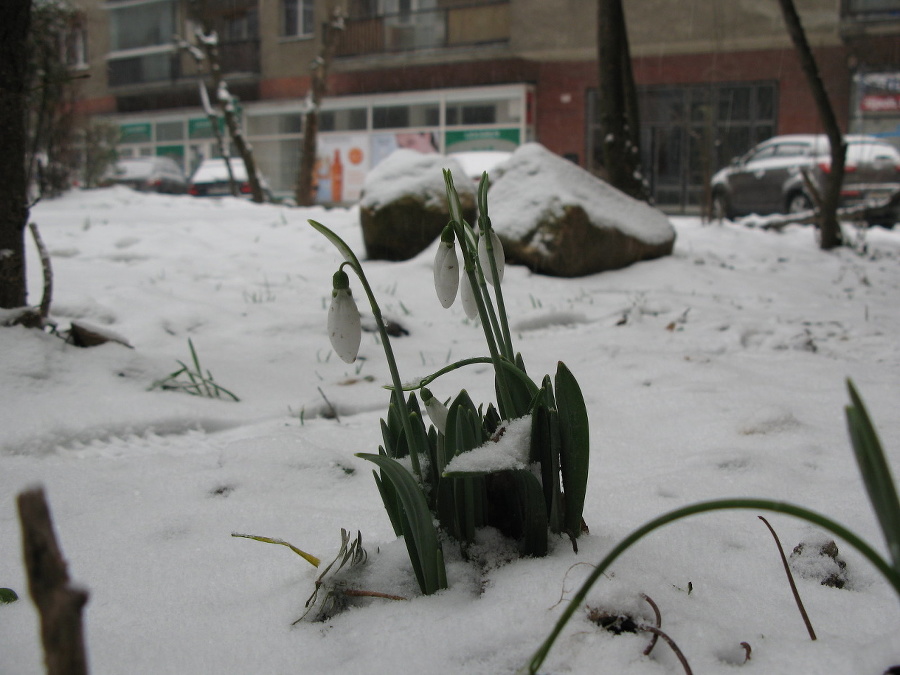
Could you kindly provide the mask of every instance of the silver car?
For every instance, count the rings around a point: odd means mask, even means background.
[[[827,176],[830,170],[830,145],[826,135],[786,135],[772,138],[758,145],[713,176],[711,184],[715,216],[729,218],[750,214],[793,213],[812,209],[812,201],[804,184],[802,170],[807,171],[812,183],[820,192],[824,190]],[[841,193],[841,206],[851,206],[868,201],[884,199],[900,188],[900,151],[890,144],[875,137],[848,134],[845,175]],[[900,207],[892,206],[870,214],[870,223],[890,227],[900,219]]]

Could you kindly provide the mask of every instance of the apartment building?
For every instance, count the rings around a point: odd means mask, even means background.
[[[83,54],[73,58],[89,76],[81,88],[80,111],[112,120],[121,130],[120,155],[165,154],[179,159],[187,170],[216,153],[211,125],[200,104],[198,85],[204,74],[175,38],[189,38],[201,19],[219,35],[223,71],[231,92],[239,97],[242,122],[261,168],[278,194],[291,195],[296,177],[310,80],[310,64],[321,52],[322,26],[337,3],[347,15],[331,68],[329,96],[322,106],[318,155],[322,174],[341,169],[343,193],[319,195],[323,202],[355,200],[367,171],[398,146],[444,153],[477,149],[511,149],[532,139],[592,171],[603,172],[597,116],[597,2],[586,0],[72,0],[83,10]],[[642,155],[657,203],[676,212],[701,205],[710,173],[760,140],[779,133],[819,131],[821,126],[776,0],[624,0],[642,120]],[[900,0],[795,0],[844,130],[880,134],[900,144]]]

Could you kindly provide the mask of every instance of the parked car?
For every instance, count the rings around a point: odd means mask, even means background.
[[[119,185],[124,185],[139,191],[149,191],[173,194],[183,194],[187,192],[188,186],[187,180],[180,166],[170,158],[161,155],[120,159],[110,172],[101,181],[102,186]]]
[[[191,195],[200,197],[227,196],[232,195],[229,179],[228,169],[224,159],[220,158],[203,160],[191,177],[188,191]],[[250,198],[252,194],[245,165],[240,157],[229,159],[231,172],[241,195]],[[272,193],[267,182],[264,177],[259,176],[266,201],[272,201]]]
[[[830,144],[826,135],[787,135],[772,138],[758,145],[715,174],[711,183],[714,211],[718,217],[731,218],[747,214],[794,213],[811,209],[813,202],[804,183],[801,171],[806,169],[813,185],[822,193],[830,167]],[[900,188],[900,151],[890,144],[875,137],[848,135],[845,174],[841,194],[841,206],[850,206],[867,201],[884,199]],[[900,207],[894,206],[871,215],[869,223],[891,226],[900,219]]]

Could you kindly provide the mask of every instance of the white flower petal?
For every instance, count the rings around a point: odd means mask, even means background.
[[[478,308],[473,289],[470,282],[468,275],[464,273],[461,283],[461,291],[460,293],[462,305],[467,317],[473,320],[478,317]]]
[[[439,301],[444,308],[449,308],[453,303],[457,295],[459,284],[459,267],[455,245],[441,242],[436,253],[434,265],[434,279],[435,287]]]
[[[442,434],[446,434],[446,424],[449,411],[447,407],[432,395],[426,402],[423,389],[423,396],[424,406],[429,417],[437,430]]]
[[[328,311],[327,329],[332,346],[340,358],[347,363],[352,363],[356,360],[361,339],[361,325],[359,312],[349,289],[333,290],[332,301]]]
[[[493,230],[490,230],[490,236],[491,240],[493,257],[497,268],[498,279],[502,282],[505,264],[505,258],[502,244],[499,238]],[[493,275],[491,270],[487,247],[487,241],[485,236],[480,236],[478,243],[478,251],[479,261],[483,271],[486,280],[493,285]]]

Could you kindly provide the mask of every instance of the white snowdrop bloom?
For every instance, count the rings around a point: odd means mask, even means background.
[[[359,312],[349,287],[349,279],[344,271],[340,270],[334,274],[332,300],[328,313],[327,328],[332,347],[341,359],[348,363],[352,363],[356,360],[361,339],[361,324]]]
[[[493,257],[495,261],[497,269],[498,280],[502,282],[504,272],[505,258],[502,244],[495,232],[491,228],[490,235]],[[483,271],[486,280],[493,285],[493,276],[490,265],[490,259],[488,255],[487,242],[486,238],[483,234],[478,241],[478,251],[479,261]]]
[[[463,274],[461,282],[461,289],[460,293],[462,305],[467,317],[473,320],[478,317],[478,308],[473,289],[471,285],[470,280],[467,274]]]
[[[421,388],[422,398],[427,413],[435,427],[441,434],[446,434],[446,426],[449,409],[435,397],[431,393],[427,388]]]
[[[435,287],[439,301],[444,308],[449,308],[455,300],[459,286],[459,268],[457,252],[454,243],[440,242],[435,258],[433,271]]]

